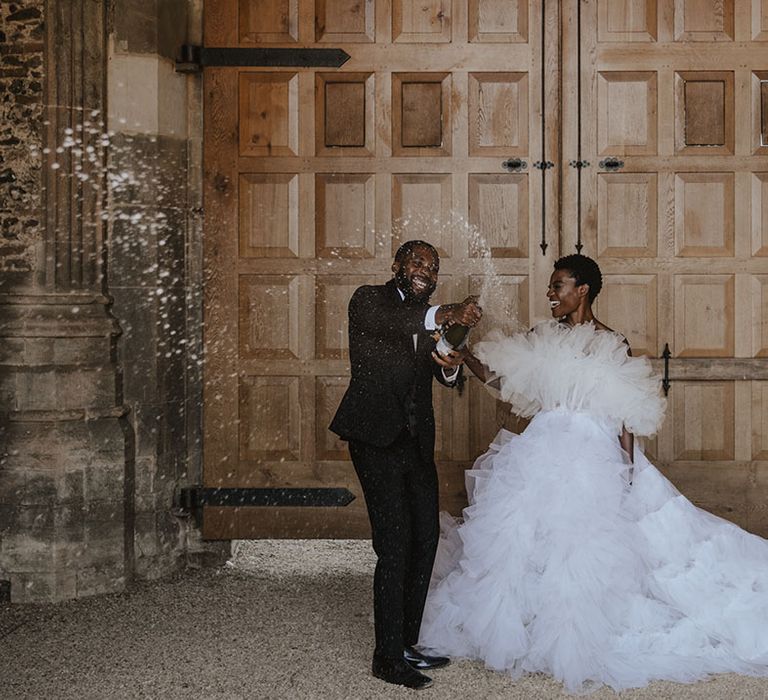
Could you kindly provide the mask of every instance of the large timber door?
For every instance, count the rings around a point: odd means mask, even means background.
[[[435,301],[454,301],[480,289],[487,264],[467,237],[465,221],[480,228],[493,254],[507,308],[524,326],[545,311],[544,291],[553,259],[557,257],[557,170],[543,166],[558,154],[557,129],[558,3],[490,0],[206,0],[204,42],[207,47],[343,49],[351,57],[341,68],[293,67],[209,67],[204,70],[205,266],[205,380],[204,481],[208,488],[346,488],[357,497],[348,506],[205,507],[203,536],[211,538],[367,536],[368,524],[363,500],[345,445],[326,429],[349,380],[346,304],[357,285],[389,279],[392,254],[402,240],[421,237],[437,245],[443,262]],[[456,511],[463,503],[463,471],[486,446],[506,413],[472,381],[463,397],[436,387],[437,449],[443,507]],[[545,129],[544,104],[552,115]]]
[[[596,308],[601,319],[627,335],[635,353],[658,358],[666,342],[672,351],[669,414],[660,435],[647,446],[650,456],[693,501],[764,535],[768,532],[768,306],[768,0],[271,0],[208,0],[205,5],[205,44],[210,47],[343,49],[351,58],[341,67],[214,67],[205,69],[206,295],[205,486],[217,488],[347,488],[357,498],[345,507],[207,507],[204,519],[205,537],[319,536],[354,537],[368,534],[364,503],[345,448],[326,428],[348,382],[346,304],[357,285],[387,279],[393,251],[404,238],[427,238],[439,247],[443,261],[436,301],[449,301],[479,290],[488,267],[467,239],[462,219],[479,227],[491,252],[499,288],[520,328],[547,316],[545,289],[554,258],[578,250],[599,260],[606,282]],[[485,447],[508,413],[471,380],[463,397],[435,388],[442,507],[457,511],[463,503],[463,470]]]
[[[764,535],[768,532],[768,278],[768,2],[757,0],[704,1],[700,0],[568,0],[563,3],[564,25],[581,31],[563,34],[563,150],[565,158],[582,161],[582,168],[566,167],[563,173],[562,251],[567,254],[583,244],[583,252],[597,259],[605,275],[605,286],[596,306],[600,320],[626,333],[635,353],[658,357],[667,342],[672,354],[668,414],[662,431],[648,447],[649,456],[686,495],[699,505]]]

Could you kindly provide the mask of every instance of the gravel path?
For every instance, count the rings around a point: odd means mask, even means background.
[[[374,558],[368,541],[257,541],[238,543],[231,565],[219,570],[190,571],[175,578],[136,586],[126,593],[45,606],[0,606],[0,695],[1,699],[137,698],[320,699],[413,698],[415,692],[382,683],[369,674],[372,641],[371,590]],[[516,681],[484,669],[481,664],[459,661],[433,674],[435,686],[417,694],[418,700],[522,698],[540,700],[565,697],[560,684],[539,674]],[[608,698],[723,699],[768,698],[768,680],[724,675],[691,686],[657,682],[645,689],[619,694],[603,689],[588,697],[597,700]]]

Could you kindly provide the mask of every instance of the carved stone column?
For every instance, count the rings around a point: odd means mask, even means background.
[[[44,228],[31,277],[0,294],[0,393],[0,581],[10,581],[11,599],[19,602],[57,600],[122,589],[132,548],[125,545],[132,511],[131,459],[126,459],[131,436],[122,420],[120,384],[115,359],[115,342],[120,330],[109,312],[109,301],[104,292],[104,212],[106,192],[99,140],[105,119],[107,3],[100,0],[48,0],[45,4],[45,101],[48,121],[44,137],[43,182]]]

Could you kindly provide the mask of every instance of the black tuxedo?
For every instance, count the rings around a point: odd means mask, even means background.
[[[385,285],[359,287],[349,303],[349,333],[351,381],[329,428],[349,443],[350,453],[364,492],[371,524],[374,548],[378,557],[374,585],[376,655],[392,658],[402,657],[403,647],[416,644],[439,533],[438,518],[438,484],[434,456],[434,417],[432,403],[432,377],[446,384],[440,367],[430,357],[436,343],[423,325],[429,304],[403,301],[393,279]]]

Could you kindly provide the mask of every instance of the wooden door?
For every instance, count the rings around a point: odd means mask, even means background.
[[[212,47],[343,48],[352,58],[339,69],[211,67],[204,71],[205,263],[205,371],[204,482],[210,488],[346,487],[357,497],[347,507],[206,507],[203,534],[209,538],[367,536],[368,524],[363,499],[344,444],[326,429],[349,380],[346,304],[357,285],[388,280],[393,252],[405,238],[424,238],[436,244],[443,260],[436,301],[452,301],[479,290],[488,265],[464,235],[464,220],[480,228],[492,252],[506,309],[523,326],[545,313],[544,291],[553,259],[557,257],[557,169],[534,168],[558,153],[558,5],[520,0],[208,0],[205,4],[205,46]],[[463,397],[436,387],[437,448],[443,508],[457,510],[464,502],[463,471],[486,446],[506,413],[472,382]],[[501,164],[511,158],[524,161],[516,172],[507,172]]]
[[[768,536],[768,298],[768,2],[764,0],[567,0],[564,4],[563,65],[563,161],[588,161],[587,167],[565,167],[563,178],[562,252],[567,254],[583,244],[583,253],[598,258],[606,283],[597,306],[600,319],[627,335],[635,353],[658,357],[667,342],[672,352],[668,416],[659,437],[648,446],[651,457],[678,487],[697,504]]]

